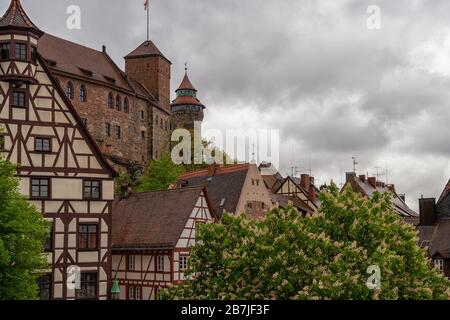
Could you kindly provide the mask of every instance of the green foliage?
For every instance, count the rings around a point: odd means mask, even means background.
[[[178,176],[182,174],[184,171],[183,167],[177,165],[172,162],[170,155],[164,155],[161,159],[157,160],[152,160],[149,165],[145,173],[142,177],[140,183],[135,187],[135,191],[140,192],[144,192],[157,190],[168,189],[170,185],[176,183]]]
[[[115,178],[115,194],[119,194],[121,190],[122,185],[126,184],[127,185],[132,185],[133,183],[133,182],[130,176],[127,172],[123,172],[125,173],[121,173],[118,177]]]
[[[437,270],[432,267],[424,249],[418,246],[417,234],[413,227],[401,221],[393,207],[390,194],[375,194],[370,200],[348,189],[342,193],[333,185],[319,195],[323,205],[317,215],[303,217],[291,206],[284,210],[274,208],[263,220],[251,220],[243,216],[224,215],[220,224],[210,224],[199,227],[197,244],[192,248],[189,273],[191,279],[178,286],[173,286],[162,291],[161,297],[167,299],[281,299],[448,299],[450,293],[448,280]],[[371,290],[365,285],[368,279],[367,268],[372,265],[380,266],[381,273],[381,290]]]
[[[47,266],[43,245],[45,241],[49,236],[50,225],[35,208],[20,194],[18,189],[19,181],[14,175],[16,171],[16,167],[9,162],[0,157],[0,299],[4,300],[31,299],[36,299],[38,291],[37,282],[39,276],[39,270],[44,270]]]

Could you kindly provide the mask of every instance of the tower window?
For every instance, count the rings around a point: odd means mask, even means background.
[[[3,60],[8,60],[10,57],[10,44],[8,43],[1,43],[0,46],[0,59]]]
[[[80,88],[80,101],[82,102],[86,102],[87,98],[86,100],[86,88],[83,84]]]
[[[21,91],[13,91],[12,96],[12,106],[15,107],[26,107],[26,96],[25,92]]]
[[[126,98],[124,99],[123,108],[124,112],[127,113],[129,112],[129,109],[128,98]]]
[[[22,43],[16,43],[15,46],[15,59],[20,60],[26,60],[27,58],[27,45]]]
[[[73,86],[72,82],[69,81],[67,84],[66,91],[66,95],[69,99],[73,99]]]
[[[121,137],[121,130],[120,126],[116,125],[115,124],[114,129],[115,139],[119,140]]]
[[[111,109],[115,108],[114,107],[114,101],[113,94],[111,93],[109,93],[108,98],[108,107]]]
[[[145,118],[145,113],[142,109],[141,112],[141,120],[143,120],[144,122]]]
[[[142,139],[145,139],[146,134],[145,131],[141,131],[141,135]]]
[[[106,136],[110,137],[111,135],[111,127],[110,123],[105,123],[106,135]]]
[[[121,111],[121,99],[119,95],[117,95],[116,100],[116,109],[117,111]]]
[[[34,46],[32,46],[31,49],[31,59],[33,63],[36,63],[37,59],[37,48]]]

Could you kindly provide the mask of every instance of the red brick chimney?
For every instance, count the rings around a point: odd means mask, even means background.
[[[301,174],[301,183],[302,187],[306,189],[307,190],[309,190],[309,187],[311,183],[310,176],[307,174]]]
[[[377,186],[377,184],[376,177],[368,177],[368,181],[370,185],[374,188],[378,187]]]
[[[364,175],[360,175],[359,177],[362,182],[365,183],[366,183],[366,176]]]
[[[309,189],[306,190],[308,190],[310,199],[314,202],[318,201],[317,200],[317,194],[315,186],[312,184],[310,184]]]

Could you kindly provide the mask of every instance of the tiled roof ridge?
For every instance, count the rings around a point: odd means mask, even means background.
[[[214,175],[214,176],[226,174],[241,171],[247,170],[250,166],[250,164],[240,164],[229,167],[222,167],[218,168]],[[208,169],[203,169],[196,171],[187,173],[180,175],[178,179],[187,179],[197,177],[207,176],[208,174]]]

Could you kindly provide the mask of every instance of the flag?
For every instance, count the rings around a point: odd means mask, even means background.
[[[145,10],[148,10],[149,4],[149,0],[145,0],[144,2],[144,6]]]

